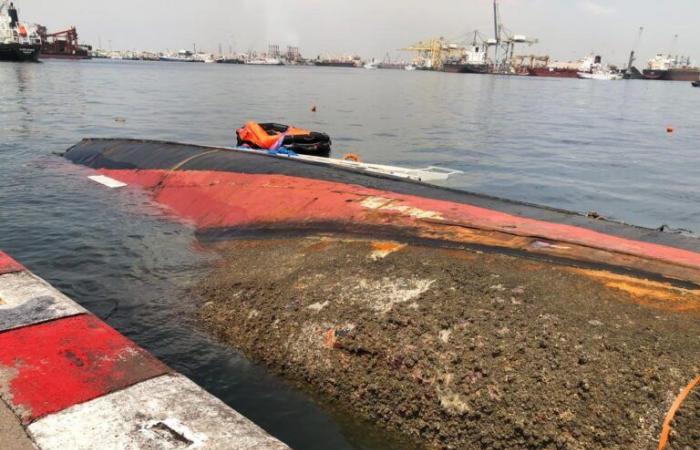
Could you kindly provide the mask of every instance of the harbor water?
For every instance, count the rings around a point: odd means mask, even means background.
[[[335,157],[353,151],[365,161],[413,167],[439,166],[463,171],[442,184],[450,187],[584,212],[639,225],[700,232],[700,168],[698,158],[700,92],[681,82],[624,81],[612,82],[338,68],[279,67],[96,60],[76,62],[53,61],[40,64],[0,64],[0,247],[142,346],[296,449],[406,449],[406,443],[389,439],[378,430],[277,379],[240,354],[217,343],[198,328],[195,318],[197,303],[190,288],[200,280],[213,257],[198,247],[192,228],[167,218],[163,210],[134,189],[109,190],[86,179],[90,172],[55,155],[84,137],[136,137],[219,145],[235,145],[235,128],[248,120],[286,122],[331,134]]]

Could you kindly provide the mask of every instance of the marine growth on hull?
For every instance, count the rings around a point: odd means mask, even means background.
[[[428,448],[584,448],[644,449],[656,447],[662,420],[677,393],[700,369],[697,356],[700,292],[601,270],[583,269],[495,253],[411,245],[334,236],[315,236],[293,239],[229,241],[214,245],[224,262],[198,288],[204,300],[200,315],[206,327],[223,340],[295,381],[305,384],[367,419],[416,439]],[[678,413],[668,448],[685,449],[697,442],[699,402],[696,394]]]

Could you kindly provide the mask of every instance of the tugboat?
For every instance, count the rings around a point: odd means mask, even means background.
[[[36,25],[31,25],[19,22],[18,13],[13,3],[2,1],[0,4],[0,61],[38,61],[41,49],[41,40],[37,32]]]

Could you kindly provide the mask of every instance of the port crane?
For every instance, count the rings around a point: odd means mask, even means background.
[[[402,51],[417,52],[420,59],[424,62],[421,66],[428,69],[439,70],[442,68],[444,60],[449,57],[461,55],[465,49],[463,45],[451,43],[441,36],[440,38],[432,39],[425,41],[421,41],[411,46],[400,49]]]
[[[494,48],[493,71],[497,73],[510,73],[512,69],[515,45],[521,43],[531,45],[538,43],[538,39],[530,39],[523,35],[513,34],[504,27],[500,15],[500,6],[498,0],[493,0],[494,28],[494,38],[486,41],[487,46]]]
[[[57,52],[71,54],[76,54],[79,49],[78,38],[78,34],[75,26],[69,28],[58,32],[48,33],[46,27],[42,26],[38,26],[38,33],[42,40],[45,46],[50,47]]]
[[[634,42],[633,47],[630,53],[626,69],[625,70],[625,74],[628,78],[633,76],[633,72],[634,63],[636,59],[636,55],[635,54],[638,47],[640,43],[643,31],[644,31],[644,27],[639,27],[638,33]],[[637,73],[640,72],[636,69],[634,69]],[[641,76],[641,74],[638,75]]]

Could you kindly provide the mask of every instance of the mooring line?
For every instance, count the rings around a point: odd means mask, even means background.
[[[691,380],[688,384],[678,395],[671,406],[664,420],[661,434],[659,440],[658,450],[663,450],[667,443],[670,430],[670,424],[674,417],[682,402],[697,384],[700,383],[700,375]]]

